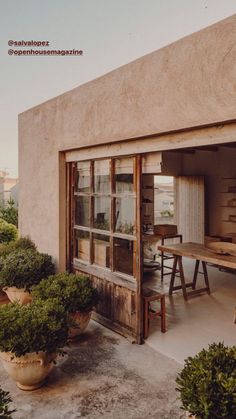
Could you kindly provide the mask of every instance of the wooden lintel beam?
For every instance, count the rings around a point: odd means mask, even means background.
[[[186,154],[193,154],[195,153],[195,149],[178,149],[174,150],[166,150],[168,151],[177,153]]]
[[[222,144],[221,147],[234,148],[236,148],[236,143],[227,143],[229,144],[225,143],[227,144]]]
[[[199,147],[195,150],[200,151],[205,151],[216,152],[218,151],[218,147],[216,146],[201,146],[203,147]]]

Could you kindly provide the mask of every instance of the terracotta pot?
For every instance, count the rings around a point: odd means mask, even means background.
[[[69,339],[73,339],[77,337],[83,333],[87,326],[90,320],[92,312],[82,312],[78,311],[74,313],[71,313],[71,317],[73,320],[78,326],[79,327],[74,327],[70,328],[69,333]]]
[[[10,376],[16,383],[20,389],[29,391],[34,390],[40,387],[44,384],[45,379],[54,367],[54,363],[52,361],[56,359],[56,354],[50,354],[42,351],[38,353],[29,353],[23,356],[17,357],[11,352],[0,352],[0,357],[4,367]]]
[[[11,287],[4,287],[3,290],[7,295],[9,299],[12,302],[16,302],[17,300],[20,304],[24,305],[32,302],[32,297],[30,293],[23,288]]]

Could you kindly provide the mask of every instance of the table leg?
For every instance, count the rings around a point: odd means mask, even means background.
[[[187,300],[188,299],[186,290],[186,286],[184,274],[182,261],[182,257],[179,257],[178,260],[179,269],[181,282],[183,294],[185,300]]]
[[[196,261],[195,266],[193,279],[193,283],[192,288],[194,289],[196,288],[196,284],[198,275],[199,267],[199,262],[201,261],[197,260]]]
[[[174,286],[174,282],[175,280],[177,267],[178,259],[179,257],[175,255],[174,258],[173,267],[172,271],[170,284],[169,291],[169,295],[172,295]]]
[[[206,287],[208,294],[210,294],[210,289],[208,277],[207,267],[206,266],[206,262],[202,261],[202,265],[204,276]]]
[[[165,301],[165,297],[164,295],[161,299],[161,329],[162,333],[165,333],[166,331],[166,316]]]
[[[164,253],[165,252],[161,251],[161,282],[163,282],[164,276]],[[161,238],[161,245],[164,245],[164,240],[165,239]]]

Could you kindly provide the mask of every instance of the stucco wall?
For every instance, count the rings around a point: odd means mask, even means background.
[[[59,160],[58,151],[83,146],[111,142],[153,134],[234,119],[236,106],[235,84],[236,64],[235,56],[236,48],[236,14],[212,26],[183,39],[160,50],[145,56],[106,75],[20,114],[19,119],[20,218],[20,230],[23,235],[29,234],[42,251],[46,251],[58,258],[59,246]]]

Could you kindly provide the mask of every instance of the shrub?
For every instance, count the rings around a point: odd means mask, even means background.
[[[0,244],[0,259],[1,257],[5,257],[9,254],[16,250],[35,250],[36,252],[36,246],[33,242],[29,237],[22,237],[17,240],[9,243],[5,243]]]
[[[18,235],[18,233],[17,229],[14,225],[9,223],[2,219],[0,219],[0,243],[8,243],[17,239]]]
[[[49,298],[58,298],[62,304],[69,313],[72,313],[77,311],[86,312],[90,311],[98,302],[98,295],[97,290],[93,287],[92,283],[88,277],[83,275],[78,275],[66,273],[61,273],[56,275],[50,276],[46,279],[43,279],[38,285],[33,287],[32,292],[33,298],[45,300]]]
[[[15,204],[14,200],[11,198],[7,201],[7,205],[5,206],[0,206],[0,218],[1,218],[7,222],[16,226],[17,228],[18,226],[18,209]]]
[[[214,343],[206,350],[204,349],[194,357],[189,357],[185,362],[185,366],[178,376],[176,380],[178,386],[176,390],[180,392],[180,396],[182,403],[182,407],[187,411],[199,418],[209,419],[218,418],[226,418],[231,419],[235,418],[236,406],[236,346],[230,347],[225,347],[223,343]]]
[[[47,277],[55,273],[55,267],[52,261],[51,256],[31,250],[16,250],[3,258],[2,257],[0,264],[3,266],[0,270],[0,285],[10,287],[14,286],[18,288],[24,288],[28,291],[30,291],[31,286],[40,282],[40,280]]]
[[[17,356],[21,356],[33,352],[46,351],[49,353],[53,353],[61,349],[66,344],[70,323],[68,316],[63,307],[59,304],[57,300],[48,300],[46,301],[34,301],[30,304],[21,306],[19,303],[11,303],[0,306],[0,351],[7,352],[11,352]]]
[[[8,404],[12,402],[10,395],[9,397],[9,392],[7,392],[3,390],[0,388],[0,418],[5,419],[10,419],[12,418],[11,414],[15,412],[17,410],[9,410]]]

